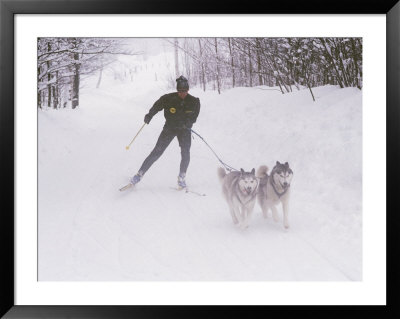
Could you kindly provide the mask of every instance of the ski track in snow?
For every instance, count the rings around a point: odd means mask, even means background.
[[[216,172],[219,162],[198,136],[192,140],[191,159],[187,179],[190,189],[207,194],[203,197],[173,190],[179,168],[180,152],[176,138],[136,187],[123,192],[118,191],[137,170],[154,145],[164,122],[162,111],[157,114],[127,152],[125,148],[142,124],[144,115],[159,96],[168,92],[160,85],[150,85],[145,92],[137,93],[126,83],[113,90],[83,89],[79,110],[39,111],[39,280],[225,280],[338,281],[361,280],[361,191],[360,168],[361,162],[361,117],[361,94],[355,89],[340,89],[330,86],[313,89],[318,101],[313,104],[307,90],[282,95],[279,91],[238,88],[224,92],[219,96],[216,92],[193,89],[190,93],[201,98],[202,107],[199,119],[192,129],[201,134],[227,164],[248,170],[266,163],[271,169],[276,160],[289,162],[294,171],[289,219],[291,227],[284,231],[280,207],[280,223],[275,223],[270,216],[265,220],[257,203],[248,229],[242,230],[234,226],[222,195]],[[350,155],[354,166],[342,167]],[[336,114],[346,108],[346,115]],[[334,175],[339,169],[345,172]]]

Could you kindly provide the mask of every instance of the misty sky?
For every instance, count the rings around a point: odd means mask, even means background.
[[[167,40],[170,40],[170,38],[130,38],[128,41],[132,47],[133,48],[137,51],[143,51],[148,55],[157,55],[163,52],[165,52],[172,51],[173,47],[172,46]]]

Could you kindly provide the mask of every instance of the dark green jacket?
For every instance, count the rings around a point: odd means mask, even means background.
[[[191,128],[194,122],[195,123],[200,111],[200,99],[188,94],[183,100],[179,97],[177,92],[162,95],[154,104],[150,110],[148,114],[152,117],[157,113],[162,110],[164,110],[164,116],[166,120],[165,125],[172,128],[180,128],[184,126]]]

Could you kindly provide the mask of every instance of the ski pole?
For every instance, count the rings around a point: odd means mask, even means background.
[[[127,147],[126,145],[126,150],[129,150],[130,145],[133,143],[136,138],[139,134],[146,124],[145,122],[140,129],[132,140],[129,144]]]

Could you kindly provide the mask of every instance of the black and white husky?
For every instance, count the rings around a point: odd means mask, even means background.
[[[268,166],[260,166],[257,172],[257,177],[260,178],[260,183],[257,197],[263,213],[264,218],[267,218],[269,208],[272,212],[273,218],[275,222],[279,221],[277,209],[277,204],[282,203],[283,217],[283,224],[286,229],[289,228],[288,214],[289,210],[290,186],[293,175],[293,172],[290,168],[288,162],[281,164],[278,160],[270,175],[267,174],[268,170]]]
[[[258,187],[259,182],[255,175],[255,169],[253,168],[251,172],[246,172],[242,169],[239,171],[234,171],[226,174],[225,169],[219,166],[218,171],[218,176],[221,182],[224,196],[228,204],[231,216],[234,224],[238,224],[242,229],[247,228],[255,205]]]

